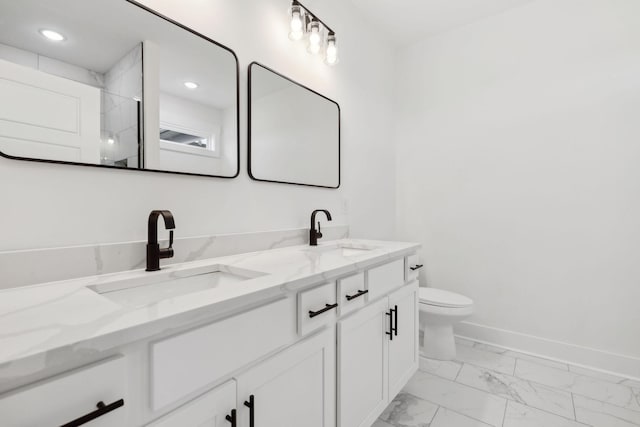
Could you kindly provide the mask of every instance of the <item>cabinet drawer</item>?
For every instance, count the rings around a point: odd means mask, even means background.
[[[403,258],[371,269],[367,271],[367,287],[369,291],[369,300],[372,300],[388,293],[392,290],[403,285],[405,281],[405,260]]]
[[[336,282],[330,282],[312,289],[298,293],[298,331],[300,335],[304,335],[310,332],[335,321],[337,317],[337,310],[338,304],[336,296]]]
[[[368,291],[366,290],[365,283],[364,273],[360,273],[355,275],[343,278],[337,281],[339,312],[341,316],[353,311],[354,310],[362,307],[366,304]]]
[[[286,345],[295,339],[295,299],[287,298],[211,324],[152,344],[151,349],[151,406],[155,410],[163,407],[198,390],[274,350]]]
[[[3,427],[44,426],[64,425],[86,415],[93,413],[98,416],[89,424],[93,427],[123,426],[127,424],[126,413],[128,398],[125,394],[127,387],[127,380],[125,360],[122,356],[104,362],[57,376],[0,397],[0,423]],[[107,407],[99,412],[97,405],[100,401]]]
[[[158,420],[146,426],[148,427],[204,426],[219,427],[231,427],[226,418],[236,406],[236,384],[235,380],[231,380],[199,397],[175,410]]]
[[[422,263],[421,265],[419,257],[417,254],[413,254],[406,257],[406,282],[410,282],[417,279],[419,274],[419,269],[422,268]]]

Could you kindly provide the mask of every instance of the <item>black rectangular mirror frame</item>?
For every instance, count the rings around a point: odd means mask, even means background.
[[[54,160],[32,158],[8,155],[0,151],[0,156],[7,159],[43,163],[61,164],[77,166],[113,169],[121,171],[150,172],[181,175],[232,179],[238,177],[240,170],[240,107],[239,103],[240,99],[239,66],[238,58],[235,52],[227,46],[223,45],[196,31],[134,0],[123,0],[146,11],[203,39],[229,52],[233,55],[236,65],[236,143],[237,149],[236,168],[236,172],[233,176],[211,175],[195,173],[138,168],[125,168],[116,166]]]
[[[258,62],[254,61],[249,64],[248,71],[248,158],[248,171],[250,178],[256,181],[286,184],[333,189],[338,189],[341,184],[341,112],[339,104],[335,101],[300,83]],[[305,89],[335,104],[338,109],[338,182],[337,186],[326,186],[293,182],[261,179],[256,177],[252,174],[251,164],[251,146],[252,142],[251,127],[251,98],[252,90],[251,81],[252,66],[259,66],[291,82],[296,85]]]

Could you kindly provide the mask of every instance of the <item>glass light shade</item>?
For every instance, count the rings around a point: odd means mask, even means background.
[[[291,8],[291,15],[290,26],[289,39],[295,41],[301,40],[305,34],[303,29],[304,25],[302,12],[300,6],[294,5]]]
[[[320,33],[320,26],[317,21],[313,21],[310,25],[309,39],[308,50],[309,53],[316,54],[320,52],[321,48],[321,43],[322,39]]]
[[[300,7],[294,6],[292,10],[290,26],[292,32],[296,32],[301,31],[303,27],[303,23],[301,14],[299,8]]]
[[[327,39],[327,46],[325,52],[325,63],[329,65],[335,65],[338,61],[338,48],[337,48],[335,35],[329,35]]]

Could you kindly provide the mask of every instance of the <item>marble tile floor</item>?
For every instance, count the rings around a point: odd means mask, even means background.
[[[457,339],[457,356],[455,361],[439,361],[421,358],[420,369],[372,427],[640,427],[640,382],[633,380],[512,351],[463,339]]]

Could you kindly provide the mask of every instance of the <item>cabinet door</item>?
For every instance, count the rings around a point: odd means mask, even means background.
[[[389,298],[389,308],[394,310],[394,334],[393,339],[389,341],[389,396],[392,400],[401,390],[418,368],[419,363],[418,344],[418,282],[416,281],[391,294]]]
[[[231,380],[171,412],[160,419],[148,425],[150,427],[231,427],[230,423],[225,417],[231,416],[236,404],[236,384],[234,380]]]
[[[387,297],[363,309],[338,323],[338,427],[351,427],[370,426],[384,409],[388,402],[387,370],[388,332],[390,328],[389,318],[386,314],[387,310]]]
[[[237,377],[238,393],[238,426],[251,427],[250,418],[253,413],[255,427],[335,427],[335,330],[332,328],[315,335],[285,350]],[[253,409],[244,404],[250,402],[253,396]]]

